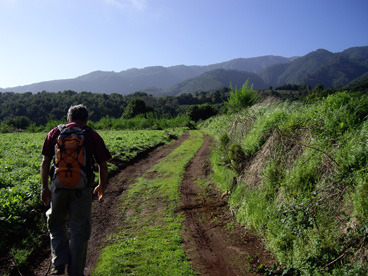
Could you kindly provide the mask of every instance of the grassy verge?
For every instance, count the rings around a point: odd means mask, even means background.
[[[212,159],[214,177],[222,189],[232,190],[229,200],[237,220],[248,228],[263,234],[269,248],[277,257],[284,268],[295,275],[367,275],[368,269],[367,261],[368,223],[368,152],[367,148],[368,134],[368,96],[341,92],[311,103],[272,102],[268,104],[255,105],[238,113],[211,118],[202,125],[202,129],[217,139],[219,145]],[[229,169],[232,169],[237,181],[231,184],[227,181],[225,176],[230,174]]]
[[[173,151],[161,162],[152,168],[131,187],[125,195],[122,211],[124,215],[124,226],[115,234],[110,237],[111,245],[104,248],[93,275],[195,275],[181,245],[182,241],[180,232],[183,228],[182,224],[184,217],[174,211],[180,199],[179,189],[186,166],[194,156],[203,142],[203,135],[197,131],[190,131],[190,137],[182,145]]]

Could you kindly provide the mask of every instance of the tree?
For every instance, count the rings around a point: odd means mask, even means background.
[[[205,120],[217,114],[217,110],[211,105],[207,103],[206,104],[198,105],[193,105],[188,108],[187,113],[189,115],[190,119],[196,122],[197,122],[200,120]]]
[[[140,114],[145,114],[154,111],[152,107],[146,105],[146,102],[141,98],[133,98],[129,103],[125,110],[124,109],[123,118],[127,119],[132,118]]]

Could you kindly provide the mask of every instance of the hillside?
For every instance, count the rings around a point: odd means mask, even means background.
[[[263,236],[268,248],[277,257],[278,261],[285,270],[283,275],[368,275],[367,251],[368,225],[367,145],[368,131],[367,117],[368,113],[368,99],[367,94],[340,92],[309,103],[293,102],[283,102],[273,99],[269,99],[240,112],[213,117],[204,122],[201,129],[217,139],[218,146],[214,151],[211,164],[213,171],[212,176],[222,190],[227,191],[232,211],[238,222],[244,225],[246,229],[252,229]]]
[[[364,47],[356,47],[348,49],[340,53],[332,53],[324,49],[320,49],[294,60],[290,63],[278,64],[271,66],[260,73],[260,75],[269,86],[278,86],[289,83],[292,84],[308,84],[313,87],[317,84],[324,84],[324,88],[329,88],[338,87],[346,85],[366,72],[368,72],[368,46]]]
[[[262,89],[266,86],[264,82],[257,74],[249,72],[234,70],[216,69],[211,71],[204,73],[199,76],[186,80],[173,86],[166,90],[166,95],[178,95],[184,93],[192,92],[207,91],[212,92],[221,88],[230,86],[230,84],[234,87],[241,87],[248,78],[251,84],[253,83],[255,89]]]

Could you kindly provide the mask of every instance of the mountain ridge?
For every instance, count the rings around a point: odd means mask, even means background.
[[[254,89],[263,89],[280,86],[286,84],[307,84],[313,87],[317,84],[323,84],[325,88],[344,86],[368,72],[368,46],[350,47],[342,52],[333,53],[324,49],[318,49],[300,57],[284,57],[271,55],[249,58],[238,58],[223,62],[207,65],[177,65],[168,67],[160,66],[152,66],[141,68],[132,68],[118,72],[110,71],[96,71],[71,79],[55,80],[47,81],[4,89],[0,89],[0,92],[30,92],[34,93],[43,91],[56,92],[68,90],[79,92],[84,91],[109,94],[116,93],[125,95],[139,91],[150,93],[155,96],[162,95],[175,95],[200,91],[213,91],[230,85],[239,86],[239,82],[243,83],[247,80],[254,85]]]
[[[0,89],[3,92],[7,91],[14,92],[30,92],[34,93],[42,91],[56,92],[67,90],[72,90],[78,92],[85,91],[111,94],[109,93],[129,94],[138,91],[144,91],[145,89],[155,87],[161,91],[165,90],[178,83],[198,76],[202,74],[216,69],[235,70],[244,71],[245,68],[248,71],[255,72],[263,70],[274,63],[285,62],[289,62],[289,58],[269,55],[267,56],[248,58],[240,58],[218,63],[203,66],[197,65],[188,66],[186,65],[177,65],[168,67],[158,66],[154,66],[146,67],[141,69],[133,68],[118,72],[98,71],[94,71],[76,78],[46,81],[27,85]]]

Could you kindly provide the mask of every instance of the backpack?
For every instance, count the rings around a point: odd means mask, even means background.
[[[90,185],[94,178],[92,166],[92,157],[88,159],[86,154],[85,133],[91,130],[91,128],[86,126],[82,128],[74,127],[68,127],[64,125],[58,125],[60,132],[55,147],[55,151],[52,175],[52,180],[56,188],[73,189],[81,189]]]

